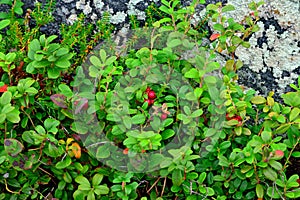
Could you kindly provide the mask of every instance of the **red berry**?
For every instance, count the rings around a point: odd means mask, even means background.
[[[161,120],[165,120],[168,116],[166,113],[162,113],[161,116]]]
[[[123,154],[126,155],[128,154],[129,148],[125,148],[123,151]]]
[[[7,90],[8,85],[4,84],[6,85],[1,86],[0,88],[0,92],[6,92]]]
[[[235,116],[234,119],[240,122],[242,121],[242,120],[241,116]]]
[[[145,102],[149,103],[148,104],[148,106],[151,106],[154,102],[154,100],[150,99],[145,99]]]
[[[226,114],[226,120],[228,120],[228,121],[232,119],[232,116],[231,118],[227,112]]]
[[[145,91],[147,94],[151,91],[151,88],[149,87],[147,87]]]
[[[148,98],[153,100],[154,98],[155,100],[156,96],[155,92],[151,90],[151,91],[148,92]]]

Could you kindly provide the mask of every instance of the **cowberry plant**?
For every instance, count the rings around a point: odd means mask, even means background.
[[[57,35],[45,35],[39,32],[40,26],[48,22],[42,18],[48,16],[51,9],[38,4],[30,19],[28,11],[24,20],[20,20],[22,2],[17,0],[12,3],[8,1],[0,1],[12,7],[8,13],[0,15],[0,75],[0,130],[0,199],[124,199],[190,199],[296,199],[300,197],[299,176],[292,168],[297,166],[297,160],[300,156],[299,146],[300,100],[300,80],[291,86],[295,91],[281,95],[283,104],[273,98],[273,91],[267,96],[257,95],[253,89],[246,90],[237,83],[237,70],[243,67],[243,63],[235,57],[235,52],[250,45],[246,40],[252,33],[258,30],[259,8],[264,2],[253,2],[248,5],[251,11],[240,23],[227,17],[227,13],[235,9],[232,5],[208,4],[203,18],[194,18],[199,4],[206,2],[194,0],[189,6],[182,7],[179,0],[161,0],[160,8],[149,6],[145,27],[138,27],[140,23],[134,23],[134,30],[129,32],[126,45],[115,44],[116,38],[110,34],[112,29],[107,15],[95,25],[84,26],[84,15],[72,25],[61,25],[61,41]],[[37,26],[29,27],[31,19],[36,19]],[[205,28],[208,22],[211,28],[212,35]],[[89,54],[102,38],[106,39]],[[8,47],[9,42],[13,37],[12,46]],[[46,5],[53,5],[53,0]],[[100,30],[93,31],[96,26]]]

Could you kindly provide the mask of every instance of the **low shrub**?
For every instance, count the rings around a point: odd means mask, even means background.
[[[208,4],[204,18],[198,20],[194,17],[198,5],[204,1],[193,1],[190,6],[182,7],[179,0],[161,0],[160,8],[150,7],[153,11],[147,20],[150,24],[129,30],[126,44],[116,43],[118,36],[114,37],[107,16],[95,25],[85,24],[83,16],[71,26],[62,25],[61,36],[43,34],[38,31],[40,23],[33,27],[27,26],[29,18],[20,19],[22,3],[1,2],[11,6],[10,13],[1,16],[0,27],[0,71],[1,75],[0,90],[0,128],[2,133],[0,151],[0,199],[180,199],[295,199],[300,197],[299,174],[290,174],[290,166],[299,157],[300,89],[300,77],[297,85],[290,85],[296,91],[282,94],[283,105],[273,98],[273,91],[266,97],[257,95],[253,89],[247,89],[237,84],[237,72],[244,64],[234,56],[238,48],[247,48],[251,45],[246,40],[252,33],[258,31],[259,9],[263,2],[248,4],[252,12],[241,22],[235,22],[233,18],[226,17],[226,13],[235,9],[232,5]],[[41,21],[40,16],[47,16],[47,9],[41,10],[38,4],[34,19]],[[208,22],[213,28],[211,35],[205,28]],[[19,30],[17,37],[12,37],[12,30]],[[93,27],[100,27],[93,33]]]

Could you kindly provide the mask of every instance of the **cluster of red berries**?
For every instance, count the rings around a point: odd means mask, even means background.
[[[147,87],[146,92],[145,90],[146,95],[147,93],[148,99],[143,100],[148,103],[148,106],[151,106],[154,102],[155,97],[156,99],[156,94],[153,90],[152,91],[150,87]]]

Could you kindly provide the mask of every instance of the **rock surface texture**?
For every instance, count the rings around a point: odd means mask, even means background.
[[[298,18],[300,17],[300,0],[265,0],[265,4],[260,9],[260,20],[258,23],[260,30],[252,35],[249,39],[251,46],[249,49],[239,48],[236,53],[237,57],[243,61],[245,65],[239,72],[239,82],[245,86],[257,90],[260,94],[267,95],[269,91],[274,91],[277,96],[282,93],[290,90],[288,84],[295,83],[300,72],[300,22]],[[104,12],[109,12],[111,15],[111,23],[115,25],[118,30],[129,27],[129,15],[136,15],[138,20],[143,21],[145,18],[145,10],[151,3],[160,4],[159,0],[57,0],[56,7],[53,13],[55,21],[48,25],[48,27],[41,27],[46,34],[59,34],[59,26],[61,23],[72,24],[80,13],[84,13],[87,17],[88,21],[92,22],[100,19]],[[206,4],[220,2],[224,4],[231,4],[235,6],[236,10],[229,13],[227,17],[232,17],[238,21],[242,20],[244,16],[249,15],[250,11],[246,6],[253,0],[206,0]],[[30,8],[33,9],[35,0],[24,0],[24,9]],[[183,5],[189,4],[192,0],[182,0]],[[199,7],[199,16],[205,7],[205,5]],[[7,9],[6,7],[0,7],[0,11]],[[45,4],[45,0],[40,1]]]

